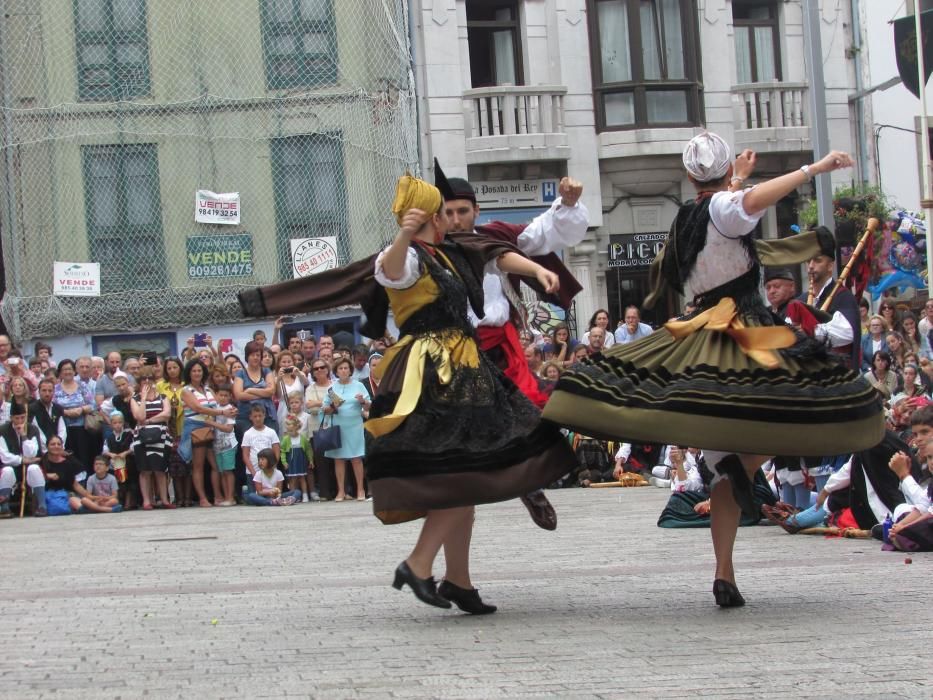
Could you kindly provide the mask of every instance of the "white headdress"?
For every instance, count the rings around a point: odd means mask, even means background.
[[[731,151],[727,143],[719,136],[711,132],[705,132],[692,138],[685,148],[682,157],[684,166],[688,173],[696,180],[700,182],[706,182],[722,178],[727,173],[731,160]]]

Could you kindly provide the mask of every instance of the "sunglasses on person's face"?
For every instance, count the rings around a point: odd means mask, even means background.
[[[325,366],[317,366],[312,368],[315,371],[325,370],[328,368]]]

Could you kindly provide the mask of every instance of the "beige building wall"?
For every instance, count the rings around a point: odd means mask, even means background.
[[[268,88],[261,30],[261,0],[200,0],[186,3],[146,1],[150,93],[119,104],[79,100],[74,0],[7,0],[6,60],[17,167],[14,173],[17,240],[4,241],[9,285],[19,298],[50,295],[53,260],[90,262],[82,146],[155,143],[157,153],[160,213],[166,258],[151,263],[166,266],[168,293],[160,302],[185,307],[185,296],[223,287],[236,288],[280,280],[271,140],[295,135],[324,134],[338,142],[344,160],[337,176],[346,188],[341,215],[350,260],[370,254],[390,233],[392,188],[395,178],[414,164],[411,114],[401,2],[333,0],[339,74],[335,84],[286,90]],[[253,235],[254,274],[250,277],[190,279],[187,269],[185,238],[200,233]],[[205,225],[193,221],[196,189],[241,193],[242,223],[238,226]],[[307,169],[304,177],[322,177],[321,173]],[[90,298],[85,304],[103,303]]]

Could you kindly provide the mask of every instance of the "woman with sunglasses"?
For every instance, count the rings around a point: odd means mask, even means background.
[[[311,372],[310,381],[305,391],[306,408],[311,415],[308,424],[311,431],[311,438],[314,460],[315,483],[318,490],[318,494],[322,500],[333,500],[336,496],[336,478],[333,460],[325,456],[324,451],[318,449],[313,438],[314,434],[321,426],[322,411],[325,397],[332,385],[330,367],[324,360],[314,359],[310,364]]]
[[[897,330],[898,320],[896,309],[892,302],[886,301],[882,301],[879,306],[878,313],[885,321],[886,327],[888,332]]]

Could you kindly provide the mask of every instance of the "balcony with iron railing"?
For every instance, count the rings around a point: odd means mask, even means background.
[[[807,83],[767,82],[734,85],[732,89],[735,127],[735,144],[737,149],[751,148],[763,152],[779,152],[805,150],[810,148],[810,140]]]
[[[564,100],[567,90],[562,86],[496,86],[463,91],[463,102],[467,164],[476,164],[531,161],[567,160],[571,154],[564,123]]]

